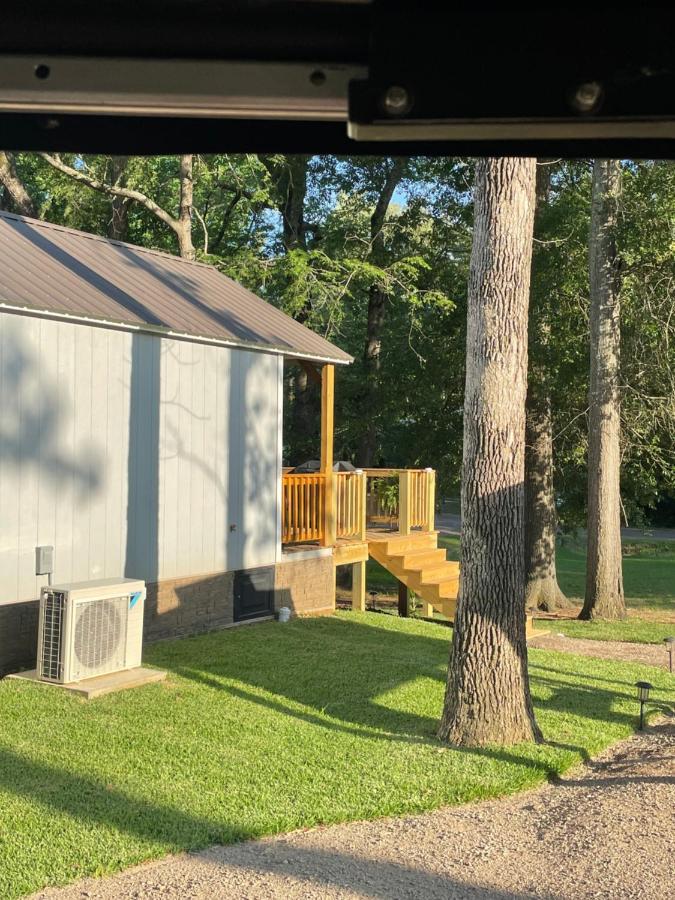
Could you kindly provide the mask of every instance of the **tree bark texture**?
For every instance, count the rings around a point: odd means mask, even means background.
[[[126,241],[128,229],[128,215],[130,200],[114,193],[111,198],[111,217],[108,229],[108,237],[115,240]],[[129,156],[113,156],[111,162],[111,178],[113,185],[121,187],[126,187],[126,179],[125,175]]]
[[[290,155],[283,157],[260,157],[275,183],[275,201],[282,220],[282,243],[286,254],[296,250],[308,250],[305,216],[305,207],[307,196],[307,179],[310,157],[306,155]],[[297,453],[313,455],[309,448],[315,445],[317,418],[318,391],[314,391],[305,371],[300,369],[293,378],[290,431]],[[306,324],[312,311],[308,298],[306,303],[293,317],[302,324]]]
[[[590,297],[590,381],[589,394],[587,571],[585,601],[579,618],[588,619],[597,617],[615,619],[626,617],[622,572],[620,477],[620,272],[616,243],[616,232],[621,181],[620,161],[616,160],[596,160],[594,164],[589,245]]]
[[[546,390],[540,394],[535,390],[528,389],[526,412],[525,546],[526,587],[525,594],[526,608],[535,608],[551,611],[568,605],[568,601],[558,585],[556,567],[556,535],[557,521],[553,480],[553,433],[550,395]]]
[[[553,425],[550,388],[551,368],[550,334],[551,330],[551,297],[538,295],[533,286],[530,304],[529,329],[529,360],[526,411],[525,490],[525,526],[526,608],[551,611],[569,604],[558,584],[556,568],[556,536],[557,522],[553,476]],[[547,203],[550,186],[551,165],[547,162],[537,164],[535,221],[533,230],[536,236],[538,222]]]
[[[0,150],[0,182],[11,200],[15,213],[30,217],[37,218],[37,211],[33,201],[16,171],[12,154]]]
[[[180,257],[193,261],[196,257],[196,253],[192,239],[193,177],[193,155],[185,154],[180,157],[180,191],[179,212],[176,230],[179,246]]]
[[[288,163],[281,188],[282,192],[281,210],[282,218],[282,239],[284,246],[287,251],[298,248],[306,249],[307,245],[304,214],[307,189],[307,173],[309,161],[309,156],[293,156],[288,158]]]
[[[307,249],[307,234],[305,216],[305,207],[307,188],[307,179],[310,157],[306,155],[290,155],[282,157],[261,155],[260,160],[267,169],[274,183],[275,202],[282,219],[282,242],[286,252],[296,249]]]
[[[367,467],[374,465],[377,451],[377,437],[378,423],[377,418],[379,385],[381,362],[382,334],[384,326],[388,297],[387,293],[381,284],[373,284],[369,290],[367,314],[366,338],[363,357],[364,379],[363,415],[364,429],[359,455],[360,464]],[[384,252],[384,228],[387,212],[394,193],[405,173],[406,163],[405,159],[395,159],[386,176],[370,221],[371,242],[369,258],[376,265],[382,265]]]
[[[474,199],[475,216],[469,281],[462,487],[462,529],[461,580],[444,709],[439,732],[440,739],[459,745],[511,744],[540,738],[530,697],[525,632],[524,571],[524,482],[525,408],[527,373],[527,328],[535,191],[536,160],[509,158],[480,160],[477,165]]]

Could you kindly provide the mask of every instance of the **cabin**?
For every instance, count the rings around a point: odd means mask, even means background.
[[[191,634],[273,616],[284,605],[296,615],[328,614],[335,608],[335,568],[340,564],[354,567],[352,606],[365,609],[365,562],[371,555],[420,596],[425,607],[453,614],[459,571],[438,548],[434,526],[434,472],[430,469],[333,471],[333,401],[336,370],[352,362],[349,355],[210,266],[12,214],[0,215],[0,674],[35,665],[39,595],[46,578],[36,574],[36,548],[53,548],[54,579],[62,583],[124,576],[147,582],[144,628],[146,641]],[[321,438],[316,471],[302,472],[282,467],[284,366],[302,365],[321,386]]]

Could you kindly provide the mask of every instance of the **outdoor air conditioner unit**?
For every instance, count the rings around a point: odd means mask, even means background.
[[[41,592],[38,640],[37,671],[39,680],[61,683],[71,683],[101,675],[140,666],[141,662],[144,604],[146,592],[144,581],[129,579],[104,579],[92,581],[43,587]]]

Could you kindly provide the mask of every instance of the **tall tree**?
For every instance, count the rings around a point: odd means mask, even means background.
[[[585,602],[579,618],[586,619],[598,617],[614,619],[626,617],[622,572],[620,472],[620,265],[616,237],[621,180],[621,168],[619,160],[594,160],[589,247],[590,295],[590,375],[588,429],[588,488],[587,567]]]
[[[524,486],[525,405],[527,381],[527,325],[535,196],[536,160],[505,158],[478,161],[474,192],[475,216],[469,280],[462,487],[462,515],[461,586],[457,608],[444,709],[439,732],[440,739],[462,745],[508,744],[540,738],[530,697],[525,632],[524,576]]]
[[[364,381],[363,412],[362,418],[363,434],[359,457],[359,464],[365,466],[374,466],[377,447],[377,415],[382,337],[387,302],[389,298],[386,288],[380,281],[376,281],[370,286],[368,298],[366,336],[363,355]],[[395,191],[405,173],[406,163],[404,159],[398,158],[392,161],[386,173],[370,219],[370,246],[369,261],[376,266],[383,266],[384,260],[385,234],[384,230],[387,213]]]
[[[307,194],[308,169],[310,157],[306,155],[278,155],[262,156],[261,160],[268,171],[272,182],[272,199],[281,217],[281,242],[285,254],[306,253],[308,249],[305,205]],[[317,391],[312,389],[307,366],[297,365],[289,372],[288,389],[291,400],[291,418],[290,427],[295,443],[303,449],[304,439],[311,444],[315,436],[318,417]],[[306,295],[302,304],[293,313],[295,319],[303,324],[307,324],[311,311],[310,297]]]
[[[37,213],[36,205],[17,173],[12,154],[0,150],[0,184],[11,202],[12,207],[17,213],[30,217],[35,217]]]
[[[273,196],[282,220],[282,242],[286,252],[299,248],[307,250],[307,225],[305,207],[309,161],[310,157],[306,155],[293,155],[287,156],[275,155],[273,156],[262,156],[261,160],[270,174],[273,184]]]
[[[125,241],[127,237],[130,199],[114,193],[111,198],[111,214],[108,235],[111,239]],[[129,156],[113,156],[111,160],[111,185],[126,188],[127,180],[126,176]]]
[[[165,209],[143,192],[119,185],[103,181],[90,175],[86,169],[78,169],[65,163],[60,156],[41,152],[40,156],[55,169],[77,182],[85,185],[91,189],[109,196],[121,198],[138,203],[172,230],[178,243],[179,253],[183,259],[193,260],[197,257],[192,238],[193,187],[193,155],[185,154],[180,157],[179,166],[179,179],[180,189],[178,215],[174,215]]]
[[[550,383],[552,376],[551,343],[551,296],[545,285],[543,291],[537,291],[537,249],[534,250],[529,323],[529,364],[526,409],[525,494],[525,525],[526,607],[543,609],[550,611],[568,604],[558,584],[556,569],[556,537],[557,521],[553,480],[553,424]],[[535,223],[534,228],[535,235],[543,233],[542,221],[548,200],[551,178],[551,161],[542,160],[537,166]]]

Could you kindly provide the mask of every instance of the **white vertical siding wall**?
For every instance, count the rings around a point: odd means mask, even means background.
[[[55,545],[55,581],[66,581],[125,575],[151,581],[274,564],[280,548],[281,396],[283,360],[276,355],[223,348],[30,317],[0,314],[0,603],[35,598],[44,579],[34,576],[34,547],[39,544]]]

